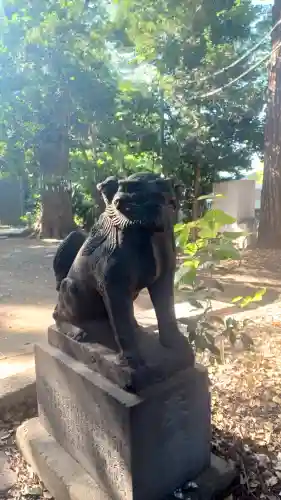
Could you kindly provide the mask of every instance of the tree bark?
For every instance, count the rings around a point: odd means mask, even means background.
[[[75,228],[73,217],[71,199],[71,192],[62,185],[48,185],[47,183],[42,191],[41,197],[42,203],[42,212],[40,228],[40,237],[45,238],[63,239],[65,237]]]
[[[264,173],[261,197],[261,205],[258,244],[259,248],[281,248],[281,142],[281,47],[277,47],[281,42],[281,24],[272,32],[272,52],[269,71],[268,93],[267,116],[265,130],[265,144]],[[273,26],[281,19],[281,0],[275,0],[272,12]]]
[[[197,164],[194,168],[194,198],[192,208],[192,221],[194,221],[198,219],[200,215],[200,203],[197,199],[200,195],[200,191],[201,175],[200,166]]]
[[[70,183],[67,180],[69,173],[69,158],[68,131],[67,127],[47,127],[42,135],[39,143],[38,156],[42,178],[41,192],[42,212],[39,227],[39,237],[61,239],[66,236],[76,227],[73,218]]]
[[[199,213],[200,203],[197,198],[199,197],[200,193],[201,171],[200,167],[197,163],[194,167],[194,197],[192,207],[192,221],[196,221],[199,217]],[[198,229],[196,228],[192,228],[191,233],[191,237],[193,241],[197,241],[196,240],[198,236]]]

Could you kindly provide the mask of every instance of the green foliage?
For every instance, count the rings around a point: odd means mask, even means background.
[[[34,227],[38,221],[38,218],[39,220],[42,209],[42,208],[39,194],[33,193],[32,196],[32,200],[29,200],[29,210],[26,211],[25,215],[21,217],[21,222],[28,226],[30,228]]]
[[[234,303],[238,305],[239,307],[243,308],[247,306],[253,302],[257,302],[261,301],[266,292],[266,288],[262,288],[254,293],[253,295],[249,295],[244,297],[240,296],[238,296],[232,299],[232,303]]]
[[[240,340],[246,349],[252,347],[253,343],[251,338],[244,332],[246,321],[241,324],[233,318],[225,319],[212,313],[212,302],[218,291],[223,292],[225,288],[219,280],[211,279],[211,285],[207,286],[202,278],[202,273],[208,272],[211,278],[216,267],[226,261],[231,260],[240,261],[240,253],[235,244],[238,238],[247,234],[242,232],[230,232],[224,231],[224,226],[234,223],[235,219],[219,209],[211,209],[205,213],[203,217],[195,221],[184,224],[175,225],[176,242],[181,252],[181,262],[175,276],[175,287],[184,290],[187,301],[196,309],[204,309],[195,320],[191,318],[188,322],[188,328],[189,340],[199,352],[209,351],[213,357],[224,362],[224,343],[226,339],[233,346]],[[252,295],[235,297],[232,302],[243,308],[255,302],[261,301],[266,291],[265,287]],[[196,230],[196,239],[192,238]]]
[[[48,0],[44,1],[2,0],[5,17],[1,17],[0,60],[0,172],[10,172],[27,177],[32,188],[39,193],[44,183],[64,179],[80,185],[85,196],[93,196],[93,206],[97,205],[93,185],[110,174],[121,175],[139,170],[149,170],[175,174],[186,185],[185,204],[187,209],[198,194],[194,192],[195,168],[200,167],[200,194],[207,193],[213,182],[226,175],[239,176],[242,169],[249,167],[252,152],[261,150],[262,138],[261,110],[266,73],[261,67],[234,85],[211,97],[201,97],[242,73],[251,61],[245,60],[225,71],[220,71],[263,36],[268,28],[266,21],[267,13],[247,0],[225,2],[204,0],[198,10],[198,2],[191,0],[185,2],[120,0],[110,10],[105,2],[65,1]],[[261,52],[267,47],[266,43],[260,46]]]
[[[239,259],[240,255],[234,244],[235,239],[243,235],[245,233],[226,233],[222,231],[223,226],[234,223],[235,219],[219,209],[211,209],[206,212],[201,219],[184,224],[180,224],[176,225],[175,230],[177,237],[177,243],[184,255],[184,262],[179,268],[176,274],[176,286],[188,285],[194,287],[197,275],[197,271],[203,268],[212,270],[219,262],[230,259],[235,260]],[[191,234],[194,229],[197,236],[195,241],[192,241]]]
[[[234,1],[220,1],[205,0],[199,4],[196,0],[179,1],[163,0],[156,2],[149,0],[118,0],[115,21],[116,32],[122,34],[118,49],[122,48],[133,66],[141,64],[150,76],[150,87],[157,104],[159,134],[155,147],[160,152],[164,170],[175,173],[186,184],[186,204],[198,196],[194,190],[196,167],[200,166],[200,188],[202,193],[208,192],[213,182],[223,177],[239,177],[241,170],[249,168],[252,154],[263,150],[263,125],[260,114],[264,105],[263,93],[266,87],[266,72],[262,66],[245,76],[231,86],[227,86],[230,81],[245,72],[269,46],[269,38],[250,57],[242,59],[238,64],[233,64],[246,49],[253,46],[269,29],[269,8],[254,5],[250,0]],[[223,89],[217,93],[211,94],[215,88]]]

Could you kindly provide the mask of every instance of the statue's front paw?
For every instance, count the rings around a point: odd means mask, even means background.
[[[179,330],[172,332],[169,329],[169,336],[160,339],[161,344],[166,348],[174,351],[175,355],[179,355],[180,358],[185,359],[186,365],[190,366],[194,365],[195,361],[195,355],[193,349],[188,340]]]
[[[138,370],[143,368],[146,366],[144,361],[140,355],[127,351],[124,351],[120,356],[120,360],[122,365],[123,364],[129,367],[134,370]]]

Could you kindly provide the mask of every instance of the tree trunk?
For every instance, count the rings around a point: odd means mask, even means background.
[[[192,208],[192,221],[194,221],[198,219],[200,215],[200,211],[199,210],[200,206],[200,202],[196,199],[200,196],[200,190],[201,184],[200,186],[201,180],[201,175],[200,166],[197,164],[194,169],[194,198]]]
[[[281,156],[281,55],[281,47],[277,48],[281,41],[281,26],[279,26],[273,31],[272,38],[272,51],[269,73],[268,94],[267,117],[265,129],[265,144],[264,173],[261,197],[261,207],[258,241],[258,246],[265,248],[281,248]],[[273,25],[281,19],[281,0],[275,0],[272,11]]]
[[[75,227],[72,208],[70,183],[68,182],[69,164],[68,128],[61,126],[57,127],[53,126],[45,129],[41,136],[38,151],[38,158],[42,175],[41,197],[42,209],[41,220],[39,226],[40,237],[61,239],[68,235]]]
[[[40,233],[40,237],[45,238],[63,239],[65,237],[75,228],[73,217],[71,199],[71,192],[62,185],[45,185],[42,194],[42,211]]]
[[[192,221],[196,221],[199,217],[199,213],[200,203],[197,198],[198,198],[200,194],[200,191],[201,173],[200,167],[197,163],[194,168],[194,198],[192,208]],[[196,240],[198,236],[198,232],[197,228],[192,228],[191,233],[191,237],[193,241],[197,241]]]

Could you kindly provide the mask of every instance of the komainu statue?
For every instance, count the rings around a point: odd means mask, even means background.
[[[176,252],[173,225],[177,203],[175,188],[171,180],[152,173],[139,173],[120,180],[111,176],[97,186],[105,202],[105,209],[88,237],[79,232],[73,232],[64,240],[58,249],[54,261],[54,267],[59,293],[54,315],[57,325],[64,322],[80,327],[87,322],[108,318],[116,342],[121,355],[133,369],[146,364],[140,355],[136,339],[137,324],[134,314],[133,303],[142,289],[147,288],[155,310],[159,329],[159,341],[167,349],[186,349],[187,363],[194,364],[194,358],[192,349],[181,332],[176,321],[174,306],[174,278],[176,263]]]

